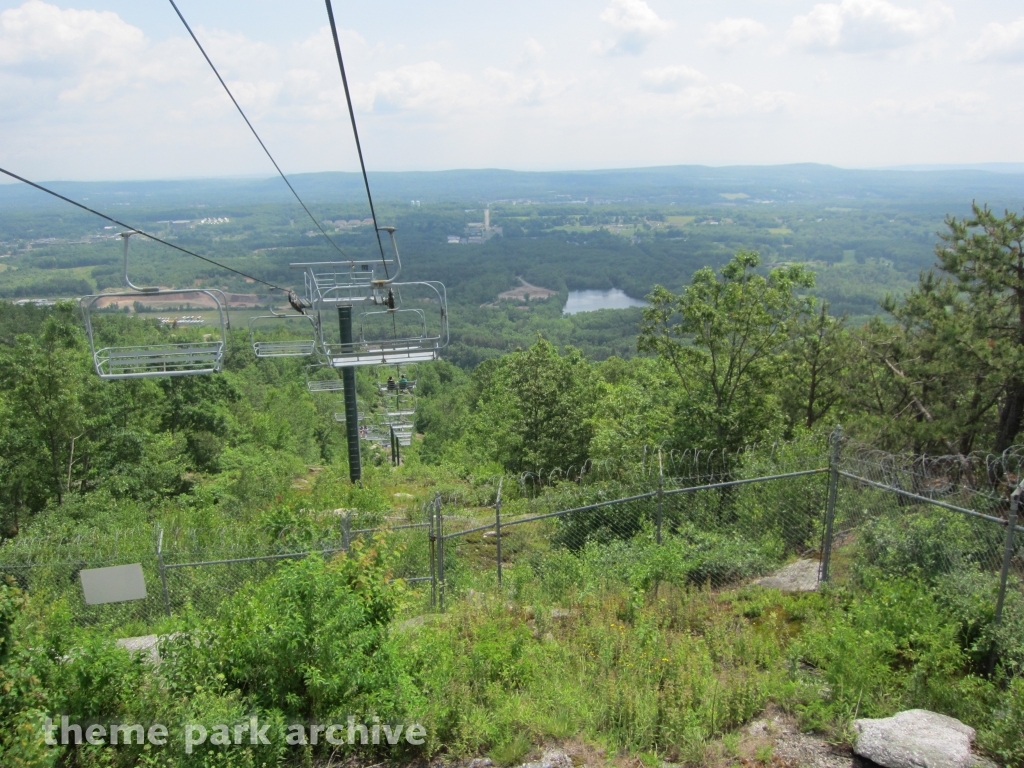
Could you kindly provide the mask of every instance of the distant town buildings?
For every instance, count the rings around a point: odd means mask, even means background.
[[[502,227],[492,227],[490,223],[490,213],[489,208],[484,210],[484,222],[472,222],[468,223],[462,235],[449,235],[447,241],[450,244],[481,244],[485,242],[496,235],[502,235]]]
[[[229,223],[230,219],[226,217],[209,217],[196,220],[162,220],[155,222],[159,224],[169,224],[173,230],[174,227],[186,227],[191,229],[203,225],[213,225]],[[104,230],[115,229],[113,226],[105,226]]]
[[[169,325],[173,327],[191,325],[202,325],[204,321],[201,315],[187,315],[176,318],[172,318],[167,316],[159,316],[157,319],[161,325]]]
[[[33,305],[37,307],[43,307],[54,306],[57,302],[57,300],[40,299],[22,299],[14,302],[16,306],[22,306]]]
[[[373,218],[366,218],[361,220],[357,219],[345,220],[340,219],[334,221],[328,220],[324,222],[325,225],[334,227],[337,229],[347,229],[365,226],[373,226]]]

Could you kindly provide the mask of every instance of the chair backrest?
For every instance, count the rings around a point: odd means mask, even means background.
[[[147,289],[143,292],[122,292],[85,296],[78,301],[82,311],[95,370],[101,379],[111,380],[211,374],[221,371],[226,346],[228,321],[226,296],[218,289]],[[98,340],[94,322],[95,316],[104,313],[110,304],[119,304],[119,299],[131,299],[137,310],[148,301],[148,309],[160,309],[176,304],[190,311],[198,310],[193,304],[212,305],[217,314],[216,332],[204,334],[198,339],[183,341],[168,339],[160,328],[153,326],[150,338],[130,345],[103,345]],[[188,326],[195,326],[195,316],[189,318]],[[173,321],[161,324],[174,325]]]
[[[268,315],[262,315],[251,318],[249,322],[250,343],[256,356],[260,358],[287,357],[307,357],[316,354],[318,345],[318,335],[314,319],[308,315],[298,314],[284,314],[275,313]]]

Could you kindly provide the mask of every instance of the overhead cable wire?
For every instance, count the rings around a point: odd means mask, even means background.
[[[156,236],[98,211],[37,183],[31,181],[10,171],[0,167],[0,173],[30,186],[126,229],[132,233],[137,234],[220,268],[273,289],[288,293],[292,293],[287,289],[253,276],[201,255]]]
[[[173,0],[169,0],[172,7],[195,43],[239,113],[284,182],[300,205],[323,236],[340,255],[347,260],[351,261],[350,257],[331,239],[300,197],[285,174],[276,161],[237,101],[229,88],[176,4]]]
[[[389,277],[385,255],[378,226],[365,164],[358,133],[354,111],[345,69],[331,0],[325,0],[327,11],[343,84],[354,137],[375,232],[386,277]]]

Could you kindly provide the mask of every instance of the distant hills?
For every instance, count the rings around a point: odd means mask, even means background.
[[[925,172],[974,170],[994,173],[1017,174],[1024,174],[1024,163],[980,163],[978,164],[924,164],[892,166],[881,170],[898,170]]]
[[[369,174],[375,197],[382,202],[403,203],[416,199],[424,203],[483,203],[501,200],[552,203],[580,202],[742,206],[787,203],[804,203],[869,206],[873,203],[933,203],[939,208],[976,199],[996,207],[1020,208],[1024,202],[1024,164],[994,164],[975,166],[908,166],[896,169],[853,170],[815,164],[716,167],[681,166],[585,171],[525,172],[487,169],[426,172],[381,172]],[[270,177],[259,179],[212,179],[106,182],[45,182],[48,187],[111,212],[114,206],[161,207],[242,205],[287,202],[292,198],[279,178]],[[355,173],[325,172],[290,176],[295,187],[308,203],[353,203],[364,199],[361,178]],[[10,210],[64,205],[24,185],[0,185],[0,209]]]

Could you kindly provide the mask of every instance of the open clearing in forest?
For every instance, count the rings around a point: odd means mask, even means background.
[[[498,294],[498,301],[507,300],[523,302],[534,300],[546,300],[552,296],[557,295],[557,291],[533,285],[525,281],[522,277],[518,277],[520,285],[507,291]]]

